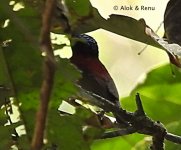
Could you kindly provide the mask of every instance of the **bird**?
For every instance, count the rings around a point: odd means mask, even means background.
[[[72,57],[70,58],[70,62],[76,66],[82,73],[82,78],[80,78],[77,82],[78,85],[82,88],[86,90],[102,97],[113,103],[116,107],[120,108],[119,95],[115,84],[111,76],[106,68],[103,64],[99,59],[99,54],[98,45],[95,39],[92,37],[86,34],[80,34],[75,36],[78,40],[74,42],[71,42],[72,53]]]

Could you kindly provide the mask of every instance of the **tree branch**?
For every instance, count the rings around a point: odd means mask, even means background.
[[[55,5],[56,0],[46,0],[45,5],[44,12],[42,18],[42,27],[40,41],[41,47],[41,51],[45,53],[44,61],[43,66],[43,80],[40,93],[40,105],[38,111],[37,110],[36,120],[33,138],[32,140],[31,147],[32,150],[40,150],[42,147],[43,143],[44,133],[46,121],[47,114],[49,101],[54,80],[55,67],[55,63],[53,51],[51,45],[50,32],[51,26],[51,22]]]
[[[131,134],[137,132],[137,130],[133,127],[129,127],[127,128],[114,131],[107,132],[102,135],[101,139],[113,138],[114,137],[123,136]]]
[[[114,137],[123,136],[135,133],[138,131],[136,130],[132,127],[129,127],[125,129],[122,129],[114,131],[106,132],[102,135],[101,139],[114,138]],[[171,133],[166,133],[165,138],[166,140],[177,144],[181,144],[181,136],[175,135]],[[139,132],[139,133],[144,134],[146,134],[151,136],[151,134],[147,133],[143,133]]]
[[[139,95],[137,92],[136,96],[136,100],[137,110],[137,114],[143,116],[145,116],[146,115],[144,111],[143,106]]]
[[[106,111],[112,112],[113,113],[117,115],[117,118],[118,116],[120,120],[123,120],[123,122],[127,122],[129,123],[128,119],[129,120],[132,120],[132,118],[134,114],[125,110],[121,108],[116,107],[112,102],[96,94],[89,91],[87,91],[83,89],[80,86],[79,89],[80,87],[80,92],[78,96],[78,100],[79,99],[83,101],[87,101],[92,104],[97,106],[105,110]]]
[[[130,124],[129,125],[129,126],[123,129],[117,130],[112,132],[108,132],[104,134],[101,138],[110,138],[118,136],[122,136],[130,134],[137,132],[141,134],[149,135],[153,137],[153,142],[150,148],[153,150],[163,150],[164,148],[164,139],[166,139],[175,143],[181,144],[181,137],[173,134],[167,133],[165,127],[158,121],[154,121],[148,117],[144,111],[141,100],[139,94],[136,95],[136,99],[137,109],[134,113],[128,112],[125,110],[121,108],[116,107],[115,105],[108,100],[101,97],[89,91],[86,91],[80,87],[81,93],[78,97],[80,99],[84,101],[88,101],[88,102],[114,114],[115,114],[123,120]]]
[[[167,133],[165,137],[166,140],[179,144],[181,144],[181,136],[176,135],[169,133]]]
[[[161,125],[163,124],[158,123],[157,126],[154,127],[153,132],[154,132],[152,136],[152,144],[150,148],[152,149],[150,150],[164,150],[164,140],[166,133],[166,129]]]

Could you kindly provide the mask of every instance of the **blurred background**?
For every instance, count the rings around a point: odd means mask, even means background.
[[[100,58],[103,62],[109,71],[115,81],[117,87],[119,92],[120,96],[125,96],[129,94],[132,88],[134,88],[137,82],[140,82],[144,79],[146,71],[147,72],[154,67],[155,67],[164,63],[168,62],[168,58],[166,53],[160,49],[155,48],[150,46],[147,47],[144,52],[139,55],[138,54],[145,46],[145,44],[140,43],[112,33],[102,30],[98,30],[91,34],[96,38],[99,45]],[[159,0],[161,1],[153,0],[127,0],[121,1],[119,0],[107,1],[106,4],[104,0],[95,1],[97,0],[91,0],[93,6],[96,7],[104,18],[108,18],[110,14],[117,14],[124,15],[132,17],[136,19],[144,18],[148,26],[150,26],[155,32],[159,27],[162,22],[161,28],[157,31],[158,35],[162,37],[164,33],[163,24],[163,17],[166,6],[168,0]],[[119,8],[124,5],[128,6],[130,5],[134,7],[136,5],[140,7],[141,5],[151,7],[155,7],[155,10],[144,11],[142,10],[114,10],[113,7],[116,6]]]
[[[147,72],[148,72],[152,69],[162,65],[169,62],[168,56],[163,50],[126,38],[104,30],[100,29],[87,34],[94,37],[98,43],[99,49],[99,55],[100,59],[105,66],[108,70],[114,80],[118,90],[120,97],[128,96],[133,88],[139,83],[144,81]],[[169,0],[121,0],[114,0],[110,1],[100,0],[99,1],[95,0],[90,0],[93,6],[98,9],[99,13],[105,18],[109,18],[109,14],[117,14],[129,16],[138,20],[143,18],[148,26],[152,28],[161,38],[164,34],[163,21],[164,11]],[[56,55],[57,54],[64,58],[68,58],[71,57],[71,50],[69,46],[67,46],[62,49],[57,51]],[[121,6],[128,6],[126,7],[132,6],[133,8],[137,6],[139,7],[143,6],[148,7],[153,7],[155,10],[125,10],[121,9]],[[56,43],[58,38],[60,35],[52,34],[52,39],[55,39],[54,43]],[[24,7],[18,3],[14,8],[14,10],[18,10]],[[68,45],[70,44],[66,38],[62,39],[63,38],[61,35],[61,40]],[[119,9],[115,10],[115,5]],[[138,54],[143,51],[140,55]]]
[[[146,76],[146,74],[149,70],[166,63],[169,61],[167,55],[163,50],[150,46],[145,47],[146,45],[142,43],[135,41],[129,39],[101,29],[95,31],[88,34],[94,37],[98,43],[99,48],[100,58],[103,63],[106,67],[112,76],[119,91],[120,97],[127,96],[136,85],[138,82],[142,82]],[[104,18],[108,18],[110,14],[117,14],[129,16],[139,20],[141,17],[145,20],[147,25],[151,27],[154,31],[158,30],[157,34],[162,37],[164,33],[163,24],[163,19],[164,13],[168,0],[159,0],[161,1],[153,0],[114,0],[110,1],[100,0],[99,1],[95,0],[91,0],[92,5],[97,8],[99,12]],[[140,7],[143,6],[150,7],[154,7],[155,10],[120,10],[120,6],[131,6],[135,7],[136,6]],[[65,51],[61,53],[63,57],[71,57],[71,49]],[[118,10],[114,10],[114,6],[118,6]],[[139,56],[138,53],[142,50],[145,49]]]

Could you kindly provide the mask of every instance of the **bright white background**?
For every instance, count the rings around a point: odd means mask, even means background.
[[[140,43],[112,33],[102,30],[97,30],[90,34],[97,40],[99,46],[100,58],[112,76],[115,82],[119,92],[120,96],[125,96],[129,94],[132,88],[134,88],[137,82],[143,80],[146,72],[147,72],[154,67],[158,66],[167,62],[168,62],[168,58],[165,52],[159,49],[149,46],[146,49],[141,55],[137,55],[145,46],[145,44]],[[164,13],[168,0],[113,0],[109,1],[101,0],[91,0],[92,5],[98,9],[100,13],[104,18],[108,18],[109,14],[117,14],[126,15],[132,17],[136,19],[144,18],[147,23],[155,32],[163,20]],[[151,11],[119,10],[115,10],[112,8],[116,5],[120,7],[121,6],[134,6],[138,5],[139,7],[142,5],[144,6],[155,7],[155,10]],[[162,37],[164,33],[163,24],[162,25],[157,34]]]

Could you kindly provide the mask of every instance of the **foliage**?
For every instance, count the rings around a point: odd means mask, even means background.
[[[35,124],[36,112],[39,108],[40,103],[39,101],[40,89],[42,82],[43,73],[42,65],[43,57],[39,47],[39,39],[41,27],[41,10],[42,6],[41,2],[34,0],[15,0],[14,4],[10,5],[10,1],[6,0],[1,0],[0,11],[0,41],[1,45],[0,50],[0,140],[0,149],[4,149],[9,150],[13,146],[19,149],[30,149]],[[68,101],[68,98],[74,96],[79,92],[75,84],[76,80],[81,77],[81,73],[66,59],[56,57],[56,65],[57,70],[55,74],[53,90],[52,91],[47,120],[44,149],[78,150],[102,150],[133,149],[137,150],[144,149],[148,149],[150,138],[143,135],[137,134],[103,140],[97,140],[105,130],[99,125],[93,125],[87,124],[87,120],[96,114],[81,106],[77,108],[75,113],[71,115],[69,114],[61,116],[58,111],[59,106],[63,100]],[[179,115],[181,104],[180,100],[181,74],[177,67],[174,71],[174,77],[171,73],[169,65],[165,65],[155,69],[148,73],[145,81],[137,86],[128,97],[122,99],[121,102],[126,110],[135,110],[133,99],[137,92],[141,93],[145,110],[148,115],[155,120],[159,120],[167,127],[169,132],[180,134],[181,122]],[[93,8],[89,0],[80,1],[64,0],[68,11],[63,14],[68,18],[72,33],[82,33],[92,31],[101,28],[125,37],[154,46],[164,49],[160,44],[144,32],[147,24],[142,20],[136,20],[127,16],[115,15],[111,15],[109,19],[102,18],[97,9]],[[17,106],[19,113],[17,122],[12,122],[9,116],[13,113],[9,105]],[[17,136],[11,136],[16,134],[17,129],[21,124],[25,127],[26,134]],[[166,145],[167,150],[177,149],[180,146],[167,142]],[[13,10],[16,4],[20,4],[24,7],[17,11]],[[61,28],[52,28],[52,32],[60,33],[65,32],[60,30]],[[66,45],[61,43],[60,45],[56,45],[53,49],[62,48]],[[70,34],[68,31],[65,35]]]
[[[135,106],[133,102],[130,101],[132,101],[134,96],[137,92],[141,93],[141,96],[144,101],[143,102],[144,109],[148,116],[155,120],[159,120],[161,122],[167,127],[169,132],[174,132],[178,127],[179,129],[180,121],[180,116],[175,114],[179,114],[181,105],[180,100],[180,94],[179,90],[181,85],[181,74],[179,70],[177,69],[174,70],[175,75],[172,74],[169,65],[164,65],[149,72],[144,82],[140,84],[134,89],[129,97],[126,97],[122,99],[122,103],[126,109],[130,110],[134,110]],[[168,143],[166,143],[166,149],[170,150],[174,149],[175,145],[171,145],[168,141]],[[179,132],[176,133],[179,134]]]

